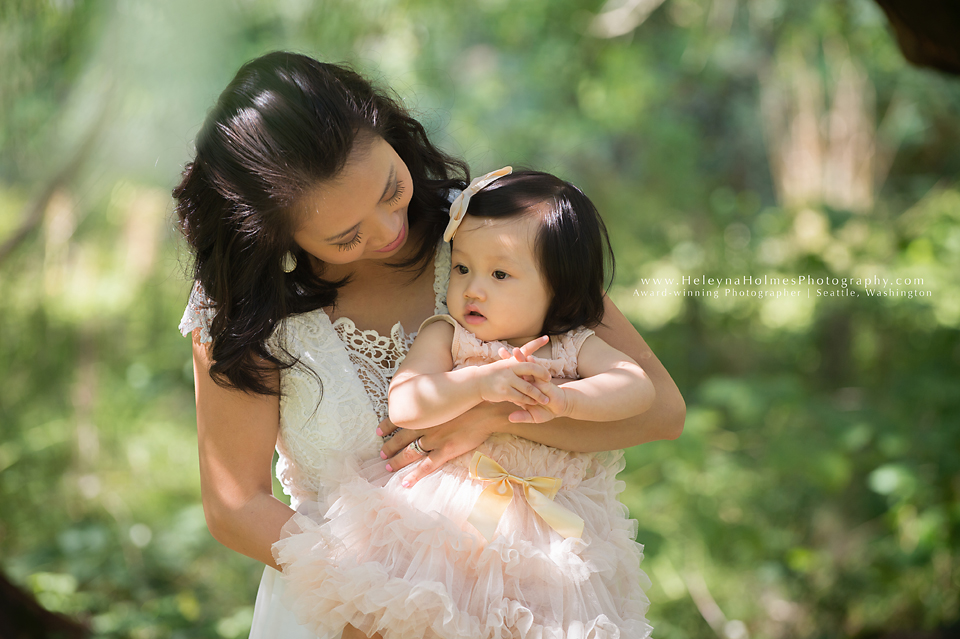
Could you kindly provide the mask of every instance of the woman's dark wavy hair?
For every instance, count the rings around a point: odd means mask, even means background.
[[[547,311],[542,334],[557,335],[581,326],[597,326],[604,316],[603,297],[612,279],[615,265],[607,230],[594,204],[575,186],[547,173],[523,170],[501,177],[471,198],[466,215],[482,218],[500,219],[523,215],[534,215],[541,220],[534,247],[540,271],[552,295],[552,301]],[[610,261],[610,279],[605,281],[605,264]]]
[[[261,394],[276,394],[263,377],[271,365],[290,367],[295,360],[281,361],[267,350],[264,343],[282,318],[333,304],[344,281],[327,281],[313,271],[307,255],[293,242],[298,200],[310,189],[341,172],[359,135],[374,134],[389,142],[410,170],[414,192],[407,212],[412,236],[424,238],[414,256],[397,267],[426,270],[448,220],[446,190],[463,187],[469,178],[467,165],[439,151],[429,140],[423,127],[393,98],[350,69],[289,52],[273,52],[245,64],[217,100],[196,138],[196,158],[185,166],[180,184],[173,190],[180,227],[195,256],[193,275],[217,309],[212,324],[212,377],[219,385]],[[296,268],[288,274],[282,270],[283,256],[291,250],[298,259]]]

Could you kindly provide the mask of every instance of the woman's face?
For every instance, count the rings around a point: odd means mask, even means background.
[[[356,140],[346,165],[337,176],[319,184],[302,199],[301,223],[294,234],[295,243],[308,253],[327,264],[346,264],[367,259],[379,260],[395,256],[407,242],[409,228],[407,210],[412,196],[413,184],[408,168],[389,143],[379,136],[361,135]]]

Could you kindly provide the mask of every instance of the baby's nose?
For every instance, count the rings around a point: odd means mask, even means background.
[[[464,296],[468,298],[478,299],[482,299],[484,297],[484,293],[481,287],[477,286],[475,282],[471,282],[466,288],[464,292]]]

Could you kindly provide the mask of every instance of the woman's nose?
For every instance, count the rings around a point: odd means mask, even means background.
[[[390,210],[381,214],[380,221],[384,236],[391,239],[396,237],[400,232],[403,225],[403,220],[401,211],[397,210]]]

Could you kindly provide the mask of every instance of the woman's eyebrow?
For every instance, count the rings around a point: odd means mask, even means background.
[[[391,187],[395,184],[396,170],[396,166],[392,164],[390,173],[386,184],[383,192],[381,196],[380,201],[387,197]]]

